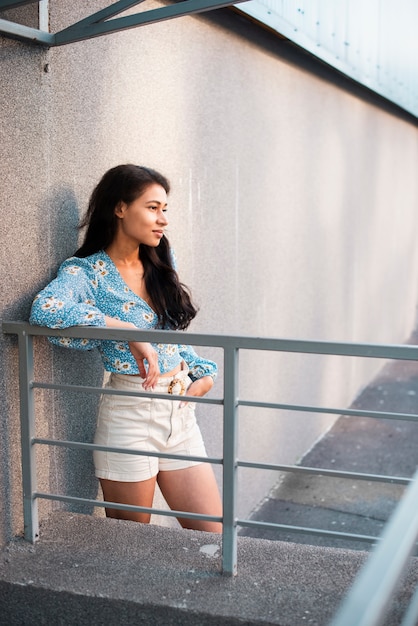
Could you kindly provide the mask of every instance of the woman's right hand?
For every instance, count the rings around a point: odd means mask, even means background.
[[[158,355],[150,343],[144,342],[129,342],[128,344],[131,352],[137,363],[141,377],[145,379],[143,385],[145,390],[154,388],[158,380],[160,373],[158,362]],[[148,371],[146,370],[144,362],[145,358],[148,363]]]
[[[131,352],[137,363],[141,377],[145,379],[143,385],[145,390],[154,388],[160,375],[160,372],[158,364],[158,355],[150,343],[146,342],[139,342],[133,341],[128,343]],[[106,327],[136,329],[136,327],[133,323],[123,321],[107,316],[105,316]],[[144,362],[145,358],[147,361],[149,366],[147,372]]]

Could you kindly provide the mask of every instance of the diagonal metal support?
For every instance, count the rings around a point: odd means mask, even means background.
[[[171,5],[154,9],[137,14],[118,18],[107,21],[102,21],[98,22],[96,18],[98,14],[94,14],[89,20],[89,24],[81,25],[77,23],[59,32],[55,36],[55,45],[61,45],[92,38],[103,35],[122,31],[137,27],[178,17],[200,13],[220,8],[224,8],[247,0],[182,0]],[[122,0],[113,6],[130,4],[131,5],[140,3],[138,2],[130,2],[126,0]],[[126,9],[122,8],[116,12],[119,13]],[[104,18],[99,17],[100,21]]]
[[[92,14],[60,32],[63,32],[77,28],[82,28],[105,20],[113,17],[132,7],[143,3],[146,0],[118,0],[118,1],[103,9],[97,12]]]
[[[68,44],[122,31],[183,16],[191,15],[228,7],[244,2],[249,0],[178,0],[167,6],[151,9],[137,14],[120,17],[113,17],[132,7],[140,4],[146,0],[120,0],[54,34],[46,33],[40,30],[31,28],[6,20],[0,19],[0,35],[26,42],[50,47]],[[0,11],[9,8],[14,8],[26,4],[33,3],[34,0],[0,0]]]
[[[38,2],[38,0],[0,0],[0,11],[16,8],[27,4],[32,4],[36,2]]]

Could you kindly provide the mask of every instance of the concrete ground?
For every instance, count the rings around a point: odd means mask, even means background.
[[[384,525],[403,493],[405,488],[399,485],[296,474],[288,474],[251,517],[255,520],[273,521],[296,526],[324,528],[328,530],[373,536],[379,535]],[[332,428],[299,463],[304,466],[405,477],[411,477],[416,470],[418,457],[418,422],[356,417],[340,417]],[[366,410],[408,413],[418,413],[418,362],[392,361],[385,366],[380,374],[359,396],[351,407]],[[368,550],[372,546],[368,543],[269,530],[241,529],[240,535],[267,538],[271,540],[290,541],[313,545],[341,547],[351,549]],[[418,343],[418,336],[413,336],[409,343]]]
[[[233,578],[221,575],[221,549],[220,536],[196,531],[187,531],[71,513],[56,513],[42,524],[40,540],[33,546],[18,538],[0,554],[0,624],[10,626],[175,626],[269,626],[327,626],[335,614],[346,592],[367,557],[365,552],[240,537],[238,543],[238,575]],[[384,626],[399,626],[402,615],[418,579],[418,558],[413,558],[402,586],[387,616]]]

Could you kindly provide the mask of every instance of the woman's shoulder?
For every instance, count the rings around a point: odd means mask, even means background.
[[[102,251],[101,251],[85,257],[81,257],[73,256],[66,259],[61,265],[58,272],[73,275],[85,273],[89,275],[101,272],[105,267],[107,263],[106,254]]]

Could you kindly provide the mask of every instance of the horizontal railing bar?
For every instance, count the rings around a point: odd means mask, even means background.
[[[296,466],[253,462],[249,461],[237,461],[238,467],[276,471],[282,471],[292,473],[303,473],[317,475],[322,475],[327,477],[353,479],[368,481],[382,482],[391,484],[406,485],[410,483],[412,479],[407,477],[386,476],[380,475],[334,470],[323,468],[313,468],[305,466]],[[31,443],[36,444],[78,449],[97,450],[128,454],[143,456],[150,456],[162,458],[177,459],[189,459],[195,461],[221,465],[223,462],[222,458],[214,457],[204,457],[185,455],[177,455],[159,452],[134,450],[123,448],[103,446],[98,444],[65,440],[57,440],[42,438],[34,438]]]
[[[55,494],[49,494],[41,492],[37,492],[33,494],[35,498],[66,502],[90,504],[98,507],[105,508],[105,507],[136,512],[142,512],[171,517],[183,517],[189,519],[195,519],[222,522],[223,517],[211,516],[188,512],[169,510],[163,510],[98,500]],[[288,525],[237,519],[236,522],[238,526],[253,528],[261,528],[273,530],[280,530],[300,534],[309,534],[319,536],[354,540],[368,542],[368,543],[378,541],[379,537],[354,534],[318,529]]]
[[[386,482],[391,484],[408,485],[412,480],[412,478],[404,477],[388,476],[353,472],[327,469],[325,468],[316,468],[305,466],[300,466],[273,464],[251,462],[249,461],[238,461],[237,464],[240,467],[287,472],[292,473],[302,473],[320,475],[327,477],[354,479],[379,482]]]
[[[238,406],[249,406],[258,408],[262,408],[286,410],[300,412],[308,412],[341,415],[354,416],[407,421],[418,421],[418,414],[412,413],[398,413],[355,409],[320,407],[316,406],[275,403],[262,402],[243,400],[238,400]]]
[[[57,390],[64,390],[66,391],[110,395],[115,395],[135,397],[143,397],[147,398],[151,397],[149,392],[139,392],[120,390],[103,387],[88,386],[67,384],[49,383],[31,381],[31,387],[35,388]],[[194,402],[210,404],[223,405],[223,399],[215,399],[193,396],[189,396],[187,401],[181,396],[170,394],[156,393],[152,392],[152,398]]]
[[[121,510],[150,513],[163,516],[174,517],[179,517],[183,518],[222,522],[222,517],[218,516],[210,516],[196,513],[170,510],[164,510],[138,506],[105,501],[101,501],[92,499],[75,497],[56,494],[49,494],[41,492],[37,492],[32,495],[35,498],[81,504],[79,503],[90,504],[96,507],[106,508],[105,507]]]
[[[224,347],[251,350],[313,354],[404,360],[418,360],[418,346],[412,345],[389,345],[352,343],[287,339],[260,337],[253,337],[194,333],[155,329],[151,330],[121,329],[105,327],[79,326],[62,329],[51,329],[37,326],[33,326],[26,322],[11,322],[3,321],[2,328],[4,333],[21,335],[65,337],[125,341],[149,341],[153,343],[179,343],[179,337],[184,337],[184,343],[214,347]]]
[[[263,528],[269,530],[281,530],[298,534],[309,534],[317,536],[330,537],[372,543],[381,539],[378,537],[348,533],[304,527],[294,526],[281,524],[277,524],[269,522],[263,522],[238,519],[236,523],[240,526],[251,528]]]
[[[115,447],[105,446],[97,444],[72,441],[47,439],[43,438],[33,438],[31,443],[36,444],[70,448],[105,451],[140,456],[148,456],[160,458],[175,459],[189,460],[214,464],[222,464],[223,462],[222,458],[200,457],[202,456],[185,455],[165,453]]]
[[[307,412],[355,416],[408,421],[418,421],[418,414],[383,412],[338,408],[321,407],[305,405],[298,405],[278,403],[271,403],[243,400],[237,400],[238,406],[249,406],[259,408],[265,408],[283,410],[288,410],[298,412]],[[136,397],[150,397],[150,394],[146,392],[135,392],[120,390],[113,390],[112,388],[66,384],[48,383],[37,381],[31,381],[31,387],[35,388],[57,390],[86,393],[116,395]],[[215,399],[193,396],[193,402],[205,404],[223,405],[224,401],[220,398],[213,398]],[[162,399],[173,399],[173,395],[153,393],[151,397]]]
[[[278,403],[271,403],[243,400],[238,400],[237,405],[242,406],[283,410],[288,410],[298,412],[307,412],[365,417],[409,421],[418,421],[418,414],[384,412],[339,408],[320,407],[307,405],[298,405]],[[90,393],[99,395],[104,394],[137,397],[150,397],[150,394],[146,392],[134,392],[103,387],[76,385],[68,384],[48,383],[37,381],[31,381],[31,387],[34,388],[69,391],[73,392]],[[205,404],[223,405],[224,401],[220,398],[209,398],[193,396],[193,402]],[[168,394],[163,394],[153,393],[151,397],[161,399],[179,399],[179,397]]]

